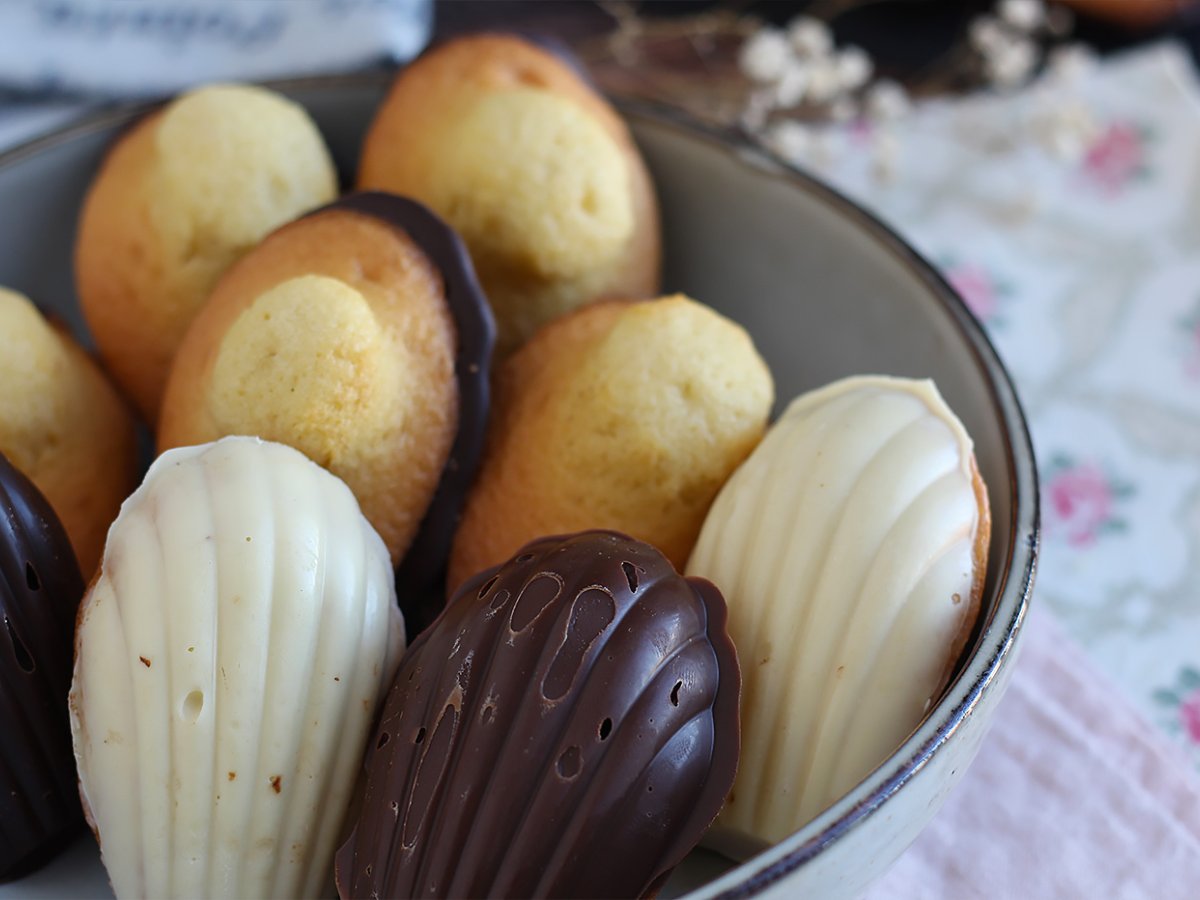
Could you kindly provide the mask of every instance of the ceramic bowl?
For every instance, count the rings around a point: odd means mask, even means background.
[[[835,192],[735,138],[707,131],[664,111],[626,103],[622,108],[656,180],[664,217],[666,290],[686,292],[745,325],[774,373],[780,407],[800,392],[852,373],[932,377],[975,439],[978,463],[989,490],[994,525],[981,624],[955,681],[908,740],[843,798],[785,841],[738,866],[700,851],[679,869],[664,894],[709,898],[761,896],[854,897],[888,867],[931,819],[974,757],[1008,683],[1033,581],[1037,546],[1037,480],[1027,429],[1012,383],[979,325],[933,268],[887,228]],[[0,283],[25,292],[86,338],[73,291],[70,254],[81,199],[106,147],[138,110],[108,112],[0,157]],[[325,134],[345,181],[354,169],[361,138],[387,83],[378,74],[293,81],[275,85],[307,107]],[[0,896],[106,896],[108,890],[93,842],[87,837],[36,876],[0,889]]]

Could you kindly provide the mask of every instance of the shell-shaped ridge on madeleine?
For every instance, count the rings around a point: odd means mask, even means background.
[[[719,809],[737,766],[739,673],[720,594],[707,582],[683,580],[656,549],[614,532],[586,532],[533,541],[506,564],[467,580],[437,622],[417,639],[398,672],[369,751],[367,793],[354,833],[337,857],[341,896],[639,896],[692,849]]]
[[[345,484],[288,446],[232,436],[216,443],[167,451],[156,461],[110,531],[103,566],[80,611],[71,713],[81,792],[117,897],[264,896],[315,897],[324,890],[373,719],[404,641],[387,550]]]

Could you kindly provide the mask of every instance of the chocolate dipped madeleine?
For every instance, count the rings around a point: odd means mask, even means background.
[[[85,587],[65,530],[38,489],[0,454],[0,633],[0,882],[17,878],[47,862],[83,824],[77,789],[66,698],[71,676],[75,615]]]
[[[117,897],[318,897],[329,887],[333,857],[360,770],[363,750],[403,645],[403,625],[395,600],[393,571],[385,547],[344,483],[290,447],[233,436],[212,444],[169,451],[156,460],[110,530],[102,568],[80,609],[70,707],[80,792]]]
[[[505,357],[548,320],[600,297],[646,297],[658,293],[660,258],[659,218],[651,178],[623,121],[570,60],[532,40],[512,34],[479,34],[453,39],[435,47],[401,71],[375,117],[364,144],[358,178],[359,188],[385,190],[419,199],[445,218],[466,240],[499,325],[498,354]]]
[[[856,376],[797,397],[723,489],[709,512],[687,572],[713,580],[728,597],[731,633],[744,662],[743,757],[737,782],[708,842],[739,858],[788,836],[853,787],[907,738],[946,686],[978,615],[987,563],[990,522],[987,494],[974,460],[971,438],[930,381]]]
[[[108,527],[116,517],[121,503],[137,484],[137,453],[133,415],[98,366],[64,329],[46,320],[30,301],[19,293],[0,288],[0,452],[33,483],[49,502],[69,536],[85,581],[97,568]]]
[[[172,371],[161,415],[159,449],[205,442],[234,433],[290,444],[347,482],[396,563],[413,550],[401,573],[402,598],[429,587],[442,574],[463,499],[480,455],[488,408],[488,378],[494,326],[463,245],[443,222],[418,203],[381,193],[349,196],[273,233],[227,272],[184,339]]]
[[[682,578],[656,549],[617,533],[596,531],[529,542],[513,560],[468,580],[434,625],[417,638],[398,671],[368,753],[366,795],[354,831],[336,857],[340,897],[638,897],[655,888],[697,842],[723,802],[737,766],[739,671],[733,646],[725,631],[725,605],[718,590],[703,580]]]
[[[76,283],[81,307],[108,369],[150,424],[155,422],[172,359],[190,323],[225,269],[276,227],[336,197],[336,178],[331,158],[315,125],[302,107],[267,89],[242,85],[212,85],[185,93],[123,133],[106,157],[87,194],[79,223],[75,256]]]
[[[607,301],[587,306],[546,326],[499,370],[484,462],[470,495],[452,553],[448,586],[451,590],[472,573],[501,562],[525,542],[541,535],[597,528],[616,529],[658,547],[679,570],[685,564],[708,508],[724,481],[757,444],[765,428],[774,393],[771,376],[744,329],[700,303],[677,295],[646,302]]]

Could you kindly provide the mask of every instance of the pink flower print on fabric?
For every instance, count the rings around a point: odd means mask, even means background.
[[[1117,501],[1133,493],[1132,487],[1115,481],[1096,463],[1091,461],[1077,462],[1065,457],[1057,457],[1045,474],[1044,498],[1047,515],[1047,535],[1064,540],[1070,546],[1077,548],[1091,547],[1103,533],[1126,530],[1126,523],[1116,515]]]
[[[1153,692],[1153,698],[1165,711],[1169,717],[1164,722],[1167,731],[1181,737],[1189,744],[1200,747],[1200,674],[1194,666],[1186,665],[1181,667],[1171,687],[1158,689]]]
[[[946,279],[961,297],[974,315],[983,322],[987,323],[994,318],[999,306],[1000,289],[988,271],[977,263],[965,262],[948,267],[945,272]]]
[[[1149,132],[1129,122],[1114,122],[1098,135],[1089,147],[1082,162],[1084,177],[1109,194],[1119,193],[1133,180],[1146,176],[1149,171],[1146,165],[1146,146]]]
[[[868,118],[860,116],[849,122],[845,127],[845,133],[851,145],[861,148],[866,148],[870,147],[875,136],[876,128],[873,122]]]
[[[1005,326],[1004,311],[1013,292],[1013,288],[996,269],[974,260],[962,259],[952,255],[946,255],[938,259],[938,264],[945,278],[960,296],[970,311],[989,329],[1001,329]]]
[[[1193,691],[1184,698],[1179,707],[1180,720],[1187,736],[1192,743],[1200,744],[1200,688]]]

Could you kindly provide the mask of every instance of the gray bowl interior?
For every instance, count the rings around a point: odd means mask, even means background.
[[[862,790],[880,800],[953,730],[1000,667],[1020,620],[1031,580],[1036,539],[1036,479],[1021,414],[1007,377],[978,325],[942,281],[900,241],[852,205],[813,182],[787,170],[765,154],[716,139],[637,106],[624,108],[655,178],[664,215],[666,291],[684,291],[745,325],[773,371],[780,407],[801,392],[842,376],[867,372],[932,378],[975,439],[978,463],[989,490],[994,525],[990,568],[975,653],[983,659],[953,687],[929,718],[941,720],[907,758],[886,762]],[[89,181],[124,118],[108,116],[27,146],[0,161],[0,283],[29,295],[88,341],[73,294],[71,250],[80,203]],[[354,170],[363,133],[385,87],[380,76],[301,80],[281,87],[309,109],[329,142],[344,182]],[[819,847],[849,825],[844,817],[815,825],[796,836],[796,846]],[[703,879],[729,865],[708,858],[690,871]]]

